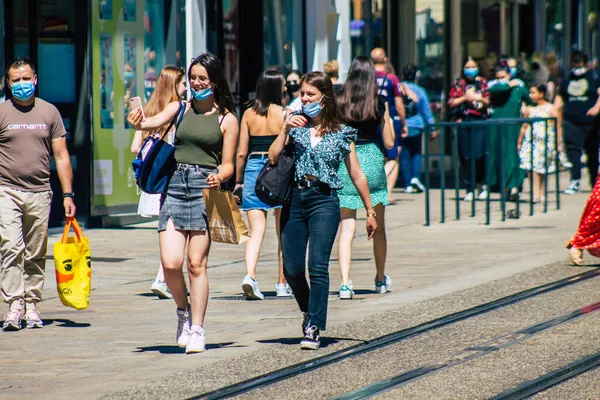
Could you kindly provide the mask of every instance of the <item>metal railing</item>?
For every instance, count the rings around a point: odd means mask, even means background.
[[[507,218],[506,205],[504,158],[507,151],[517,152],[517,149],[506,149],[505,134],[507,126],[518,126],[517,130],[524,124],[529,124],[531,128],[524,138],[529,139],[531,146],[529,184],[530,191],[529,202],[529,215],[534,215],[534,196],[533,192],[534,182],[534,153],[533,149],[534,137],[534,123],[544,123],[544,167],[548,171],[548,127],[552,124],[554,128],[554,167],[556,202],[556,210],[560,209],[559,161],[557,119],[553,118],[508,118],[506,119],[491,119],[479,121],[451,122],[442,122],[431,125],[433,130],[439,130],[440,154],[433,157],[430,153],[430,144],[426,137],[424,141],[425,205],[425,225],[429,226],[431,221],[430,214],[430,189],[431,185],[430,158],[435,157],[440,157],[440,186],[441,196],[440,207],[441,217],[440,222],[444,223],[446,218],[445,195],[447,190],[453,190],[455,194],[455,217],[457,221],[461,218],[460,207],[462,200],[460,196],[461,185],[458,146],[458,133],[461,128],[476,127],[487,127],[486,135],[485,156],[485,188],[488,192],[485,202],[486,225],[491,224],[490,185],[491,162],[490,153],[497,150],[492,148],[493,145],[489,139],[491,129],[497,129],[499,134],[497,180],[500,198],[501,222]],[[453,183],[452,187],[446,187],[446,175],[445,162],[448,133],[450,137],[451,169]],[[470,188],[475,188],[475,159],[473,155],[474,146],[471,132],[469,140],[470,155],[469,166]],[[548,209],[548,183],[549,173],[544,173],[543,177],[545,185],[543,208],[545,214]],[[470,217],[476,217],[476,202],[477,198],[473,189],[473,198],[470,205]],[[520,202],[517,197],[515,213],[517,218],[521,215],[520,210]]]

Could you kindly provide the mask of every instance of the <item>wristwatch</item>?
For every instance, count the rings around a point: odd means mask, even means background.
[[[74,192],[71,192],[67,193],[63,193],[62,196],[63,200],[65,198],[70,198],[74,199],[75,195],[75,193]]]
[[[376,217],[376,213],[374,210],[370,212],[368,210],[367,212],[367,218],[372,217]]]

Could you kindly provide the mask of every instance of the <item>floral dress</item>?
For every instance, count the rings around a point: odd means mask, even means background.
[[[552,173],[556,171],[556,165],[555,161],[556,155],[556,145],[555,141],[556,133],[554,125],[550,120],[547,125],[543,122],[537,122],[533,123],[533,134],[531,125],[528,126],[524,137],[519,155],[520,159],[520,168],[530,171],[532,170],[531,161],[533,157],[533,171],[542,174]],[[552,107],[551,103],[530,108],[529,118],[550,118]]]

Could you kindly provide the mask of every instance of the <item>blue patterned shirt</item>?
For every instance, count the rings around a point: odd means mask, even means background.
[[[295,164],[295,181],[299,181],[306,175],[311,175],[317,178],[322,182],[328,185],[333,189],[340,189],[344,186],[338,176],[338,170],[340,165],[345,159],[351,151],[351,143],[355,141],[357,137],[357,130],[345,125],[341,125],[341,129],[325,134],[320,142],[313,148],[311,144],[309,127],[292,128],[289,133],[293,140],[296,159]]]

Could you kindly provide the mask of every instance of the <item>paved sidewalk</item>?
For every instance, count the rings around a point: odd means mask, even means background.
[[[182,372],[205,367],[216,361],[230,359],[280,342],[274,338],[294,338],[298,336],[301,316],[293,299],[277,299],[273,297],[277,262],[272,218],[256,276],[268,300],[260,302],[243,301],[240,284],[245,272],[243,246],[214,244],[209,258],[210,298],[206,322],[208,352],[186,356],[174,345],[176,320],[174,303],[169,300],[158,300],[148,292],[158,266],[158,241],[154,222],[115,229],[85,230],[91,244],[93,263],[93,290],[90,309],[77,311],[62,306],[56,295],[52,257],[48,260],[44,303],[40,307],[46,325],[43,329],[0,333],[0,399],[27,398],[46,399],[65,398],[96,398]],[[387,272],[393,279],[393,292],[386,295],[375,295],[373,280],[375,274],[371,247],[363,230],[364,220],[358,222],[359,231],[354,244],[352,277],[357,295],[353,301],[340,301],[334,293],[340,286],[336,249],[332,254],[330,310],[327,327],[333,328],[408,304],[458,291],[566,259],[565,242],[575,230],[588,193],[575,196],[562,196],[562,209],[556,212],[551,202],[548,214],[541,214],[541,206],[537,204],[535,217],[525,216],[525,206],[521,219],[499,222],[498,202],[494,202],[494,213],[491,227],[483,225],[484,215],[480,210],[475,218],[468,218],[468,203],[462,203],[463,219],[454,222],[449,214],[445,224],[439,224],[439,214],[432,209],[432,226],[424,227],[423,195],[398,194],[399,201],[385,211],[389,246]],[[432,204],[439,204],[439,191],[432,191]],[[50,238],[49,253],[60,236],[56,234]],[[453,211],[453,204],[447,200],[446,208]],[[277,369],[277,365],[268,365],[266,369]],[[477,206],[481,211],[484,205],[481,201]]]

